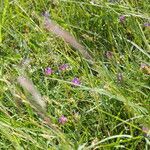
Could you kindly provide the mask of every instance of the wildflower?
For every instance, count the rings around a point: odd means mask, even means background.
[[[109,60],[110,59],[113,57],[113,52],[109,51],[106,52],[106,56]]]
[[[61,124],[65,124],[68,120],[63,114],[59,119],[59,123]]]
[[[69,66],[67,65],[69,64],[61,64],[63,65],[59,66],[59,70],[63,71],[67,70]]]
[[[144,23],[145,28],[146,27],[150,27],[150,23]]]
[[[122,14],[119,18],[120,23],[123,23],[125,21],[126,17],[123,15]]]
[[[54,72],[53,71],[50,67],[46,67],[48,68],[45,68],[45,73],[46,75],[50,75]]]
[[[79,79],[80,78],[75,77],[72,81],[73,84],[76,85],[80,85],[81,83]]]

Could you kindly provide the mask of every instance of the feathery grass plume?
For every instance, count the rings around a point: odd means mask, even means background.
[[[84,57],[85,59],[92,60],[92,58],[90,54],[89,54],[84,46],[77,42],[77,40],[68,32],[63,29],[57,24],[53,22],[53,21],[49,19],[49,15],[48,12],[46,12],[43,14],[44,18],[44,22],[45,28],[49,31],[50,31],[56,35],[62,38],[73,47],[79,51]]]
[[[65,136],[64,136],[55,124],[52,124],[50,117],[46,115],[46,105],[44,101],[43,102],[42,97],[41,95],[36,88],[32,82],[33,81],[30,81],[27,77],[21,76],[19,76],[17,80],[20,85],[30,93],[33,96],[34,104],[35,102],[34,106],[35,106],[37,110],[39,115],[44,119],[44,123],[49,126],[51,130],[52,129],[53,132],[57,134],[56,135],[62,139],[65,144],[68,144],[69,143]]]
[[[41,108],[41,110],[45,112],[46,105],[44,101],[42,99],[41,95],[38,91],[34,85],[30,80],[23,76],[19,76],[17,80],[19,84],[31,94],[33,98],[35,105],[36,106]]]

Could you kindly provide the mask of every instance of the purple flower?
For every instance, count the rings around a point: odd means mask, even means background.
[[[150,27],[150,23],[144,23],[145,28],[146,27]]]
[[[109,51],[106,52],[106,56],[109,60],[110,59],[113,57],[113,52]]]
[[[123,15],[122,14],[119,18],[120,23],[123,23],[125,21],[126,17]]]
[[[59,70],[63,71],[67,70],[69,66],[67,65],[69,64],[61,64],[63,65],[59,66]]]
[[[59,123],[61,124],[65,124],[68,120],[63,114],[59,119]]]
[[[48,68],[45,68],[45,73],[46,75],[50,75],[54,72],[53,71],[50,67],[46,67]]]
[[[72,81],[73,84],[76,85],[80,85],[81,83],[79,79],[80,78],[75,77]]]

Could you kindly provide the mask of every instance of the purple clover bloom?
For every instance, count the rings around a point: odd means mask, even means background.
[[[146,27],[150,27],[150,23],[144,23],[145,28]]]
[[[80,78],[75,77],[72,81],[73,84],[76,85],[80,85],[81,83],[79,79]]]
[[[61,64],[63,65],[59,66],[59,70],[63,71],[67,70],[69,66],[67,65],[69,64]]]
[[[126,17],[123,15],[122,14],[119,18],[120,23],[123,23],[125,21]]]
[[[54,72],[53,71],[50,67],[46,67],[48,68],[45,68],[45,73],[46,75],[50,75]]]
[[[58,120],[60,124],[64,124],[69,120],[63,115],[58,119],[60,120]]]

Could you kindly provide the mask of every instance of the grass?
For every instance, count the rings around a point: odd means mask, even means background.
[[[82,150],[98,149],[103,150],[121,149],[134,150],[148,150],[150,147],[150,137],[149,133],[150,125],[150,51],[150,35],[150,27],[143,24],[150,22],[150,4],[149,0],[123,0],[116,2],[104,0],[100,1],[96,0],[91,1],[87,0],[54,0],[50,1],[42,0],[37,1],[33,0],[24,1],[22,0],[15,0],[11,1],[5,0],[0,2],[0,149],[33,150],[43,150],[47,149],[52,150],[69,150],[73,149]],[[66,43],[64,39],[46,30],[44,26],[44,22],[42,14],[44,11],[48,11],[52,20],[65,30],[75,37],[80,44],[84,45],[93,58],[93,64],[89,63],[79,51]],[[29,83],[33,82],[33,88],[31,91],[29,88],[18,83],[18,77],[22,76],[29,79]],[[43,102],[47,106],[42,110],[40,104],[35,103],[33,91],[39,92]],[[76,86],[72,85],[72,80],[77,76],[82,84]],[[46,76],[43,70],[48,67],[52,68],[53,74]],[[69,68],[64,71],[59,71],[59,66],[63,64],[68,64]],[[57,120],[63,115],[68,119],[63,125]],[[122,23],[118,20],[121,15],[126,16]],[[23,62],[29,59],[29,62]]]

